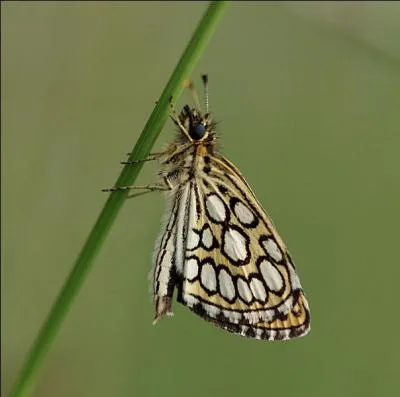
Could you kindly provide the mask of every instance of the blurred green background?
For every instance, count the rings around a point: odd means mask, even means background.
[[[164,204],[162,195],[154,194],[126,202],[44,365],[33,396],[241,396],[245,395],[314,396],[398,396],[400,384],[398,283],[400,272],[398,249],[400,209],[400,8],[398,3],[235,3],[231,4],[192,77],[199,87],[201,72],[210,74],[210,106],[219,123],[223,153],[240,168],[271,215],[295,259],[312,310],[312,331],[307,337],[289,342],[271,343],[244,339],[216,329],[178,304],[174,305],[175,316],[152,326],[153,312],[147,279],[154,242],[158,232]],[[121,169],[120,163],[132,147],[203,12],[206,2],[2,3],[2,296],[2,392],[9,390],[34,339],[107,197],[100,189],[113,185]],[[138,183],[152,182],[157,168],[149,163],[139,177]],[[169,121],[157,143],[158,148],[173,137],[173,126]],[[178,103],[179,108],[190,97],[186,92]]]

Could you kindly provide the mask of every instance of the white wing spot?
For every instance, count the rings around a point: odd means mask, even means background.
[[[215,194],[212,194],[206,197],[206,206],[207,212],[210,218],[217,223],[225,221],[227,216],[225,206],[223,202],[219,197],[219,196]]]
[[[228,228],[224,234],[223,239],[223,247],[224,251],[229,258],[234,261],[239,261],[237,260],[243,261],[247,258],[249,254],[248,249],[246,245],[246,239],[244,235],[237,230],[232,228]]]
[[[229,322],[235,323],[235,324],[239,323],[242,318],[242,313],[238,312],[231,311],[227,310],[222,310],[223,315],[229,319]]]
[[[212,247],[213,243],[213,236],[210,228],[208,227],[204,229],[202,233],[202,243],[205,247],[209,249]]]
[[[302,288],[301,285],[299,278],[296,273],[293,265],[289,260],[288,267],[291,280],[292,288],[295,289],[300,289]]]
[[[268,288],[273,291],[278,291],[282,289],[284,285],[284,282],[280,273],[269,261],[265,260],[263,260],[260,265],[260,271]]]
[[[230,275],[225,269],[222,269],[219,273],[219,282],[220,292],[223,297],[224,297],[228,300],[232,300],[235,296],[235,289],[234,284]]]
[[[194,280],[198,275],[199,271],[198,262],[195,258],[191,258],[187,260],[185,268],[185,277],[190,281]]]
[[[256,338],[261,339],[263,334],[263,330],[258,328],[256,330],[255,328]]]
[[[243,301],[249,303],[252,301],[253,297],[250,289],[247,283],[247,282],[240,278],[237,281],[237,287],[239,295]]]
[[[209,317],[215,318],[221,313],[221,309],[218,307],[202,302],[202,305],[205,309]]]
[[[206,263],[202,266],[201,273],[201,283],[208,291],[215,292],[217,287],[216,273],[213,267],[210,263]]]
[[[267,297],[267,293],[263,284],[262,281],[259,280],[255,278],[253,278],[250,282],[250,288],[255,298],[256,299],[262,302],[265,302]]]
[[[267,252],[272,258],[278,262],[282,260],[283,256],[281,251],[276,243],[272,238],[265,239],[262,243]]]
[[[159,266],[160,271],[158,275],[157,280],[159,282],[159,286],[158,295],[161,296],[167,294],[167,287],[169,282],[170,276],[170,272],[172,260],[172,255],[170,251],[165,251],[165,252],[164,256]]]
[[[198,247],[200,238],[199,234],[193,231],[194,230],[189,230],[188,236],[187,239],[187,248],[188,250],[192,250]]]
[[[234,208],[234,212],[240,222],[244,225],[248,225],[252,224],[255,220],[254,214],[241,202],[239,201],[235,203]]]

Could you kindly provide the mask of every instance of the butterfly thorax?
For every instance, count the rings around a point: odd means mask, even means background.
[[[210,157],[216,155],[216,144],[215,123],[213,122],[209,113],[203,114],[199,111],[186,105],[183,109],[179,116],[179,120],[173,120],[178,128],[178,134],[173,142],[168,145],[159,157],[159,161],[161,164],[160,176],[169,180],[174,187],[179,187],[191,179],[199,176],[200,174],[209,172]]]

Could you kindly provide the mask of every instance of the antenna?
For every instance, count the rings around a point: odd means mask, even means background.
[[[201,109],[198,97],[192,81],[186,81],[185,84],[186,87],[189,88],[195,107],[199,114],[201,114]]]
[[[202,79],[204,87],[204,95],[205,109],[205,113],[208,114],[209,112],[209,101],[208,84],[208,75],[204,74],[203,76],[202,74]]]

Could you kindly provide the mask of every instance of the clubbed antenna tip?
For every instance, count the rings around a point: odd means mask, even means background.
[[[205,110],[206,114],[210,113],[209,112],[209,106],[208,89],[208,75],[206,74],[201,75],[204,87],[204,92]]]

